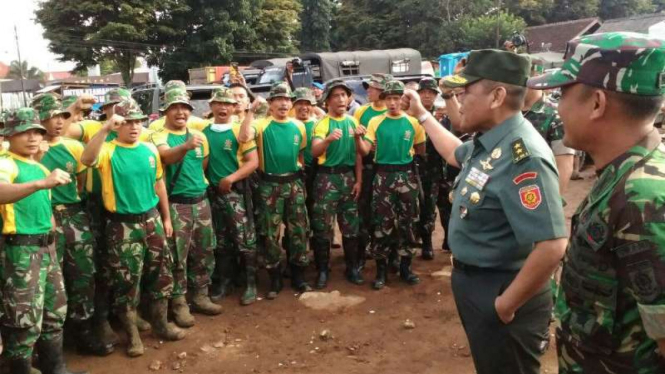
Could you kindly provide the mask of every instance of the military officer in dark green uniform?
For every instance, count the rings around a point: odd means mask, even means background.
[[[589,153],[596,164],[598,179],[572,219],[571,240],[566,255],[555,307],[558,323],[556,331],[560,373],[629,373],[652,374],[665,372],[665,220],[663,214],[665,207],[665,150],[654,121],[662,105],[665,92],[665,41],[643,34],[614,32],[580,37],[568,42],[567,58],[561,69],[529,80],[528,86],[535,89],[563,88],[559,110],[565,129],[564,144]]]
[[[450,230],[450,244],[453,256],[452,288],[459,314],[468,338],[477,373],[539,373],[540,361],[552,308],[551,290],[548,281],[564,254],[567,241],[565,222],[558,185],[558,178],[553,154],[543,139],[521,113],[526,91],[525,85],[530,73],[530,59],[509,52],[494,50],[478,50],[470,53],[467,65],[461,73],[441,80],[444,86],[462,88],[460,113],[461,117],[460,130],[466,133],[476,133],[472,141],[464,143],[442,127],[422,105],[416,93],[408,92],[405,98],[411,112],[424,125],[436,148],[451,165],[460,167],[461,171],[453,185]]]

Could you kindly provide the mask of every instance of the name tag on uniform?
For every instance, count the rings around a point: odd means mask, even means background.
[[[470,171],[465,180],[468,184],[482,191],[489,180],[489,175],[481,171],[475,167],[472,167]]]

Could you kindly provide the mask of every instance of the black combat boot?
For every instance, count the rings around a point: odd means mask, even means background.
[[[388,258],[388,262],[390,269],[393,273],[398,273],[399,271],[400,265],[399,256],[397,250],[397,249],[392,246],[391,246]]]
[[[210,298],[213,302],[217,302],[227,296],[232,292],[234,284],[235,272],[237,267],[234,253],[228,249],[224,249],[216,256],[215,273],[217,279],[213,283],[209,290],[210,294]]]
[[[61,334],[51,340],[39,339],[36,344],[37,351],[39,355],[39,369],[42,374],[88,374],[88,372],[81,372],[71,373],[66,367],[63,354],[63,336]]]
[[[246,288],[242,296],[240,301],[241,305],[249,305],[253,303],[257,300],[256,273],[257,267],[257,254],[254,250],[250,252],[243,252],[242,255],[244,260],[246,279]]]
[[[405,282],[410,285],[414,285],[420,283],[420,278],[412,272],[411,267],[412,258],[408,256],[402,256],[401,258],[399,270],[400,274],[400,278]]]
[[[114,351],[114,346],[110,342],[106,342],[100,339],[98,339],[92,331],[92,318],[89,319],[75,322],[75,332],[77,336],[76,346],[79,353],[84,354],[100,356],[106,356],[110,354]]]
[[[30,358],[17,358],[9,360],[9,374],[31,374],[32,369],[31,362]]]
[[[271,300],[275,299],[283,287],[282,274],[281,267],[279,263],[274,266],[274,267],[267,269],[269,274],[270,282],[270,289],[266,297],[267,299]]]
[[[384,259],[376,259],[376,277],[372,285],[373,289],[378,290],[383,289],[386,283],[387,271],[387,261]]]
[[[291,265],[291,284],[293,289],[301,293],[313,291],[312,290],[311,286],[305,281],[304,276],[305,267],[295,265]]]
[[[314,238],[310,241],[314,254],[315,263],[317,271],[317,276],[315,284],[315,289],[322,289],[326,288],[329,277],[330,242],[329,240],[320,238]]]
[[[422,233],[421,237],[422,239],[422,249],[421,256],[423,260],[432,260],[434,259],[434,255],[432,243],[432,234],[430,233]]]
[[[353,284],[360,285],[364,283],[362,276],[359,271],[359,256],[360,256],[358,244],[358,237],[343,237],[343,247],[346,266],[345,275],[347,280]],[[361,254],[364,256],[364,253]]]
[[[358,272],[362,272],[365,267],[367,256],[367,248],[368,246],[365,235],[360,235],[358,238]]]

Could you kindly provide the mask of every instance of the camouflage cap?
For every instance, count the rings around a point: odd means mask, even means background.
[[[63,96],[61,103],[62,103],[62,107],[66,109],[68,108],[78,100],[78,96],[74,95]]]
[[[193,106],[191,105],[189,95],[186,90],[179,88],[173,88],[165,92],[164,97],[164,104],[160,110],[163,111],[167,111],[170,106],[177,104],[183,104],[189,107],[190,110],[193,110]]]
[[[384,98],[389,95],[403,95],[405,89],[405,85],[401,81],[395,80],[391,80],[385,84],[385,88],[381,94],[381,98]]]
[[[237,101],[234,96],[232,91],[224,86],[220,88],[216,88],[212,91],[211,98],[208,102],[211,103],[216,102],[233,104],[237,104]]]
[[[439,94],[441,93],[440,89],[439,89],[437,81],[433,78],[431,77],[423,77],[419,82],[417,91],[419,92],[423,90],[431,90]]]
[[[442,84],[449,88],[464,87],[479,80],[484,79],[524,87],[530,75],[531,65],[531,60],[527,57],[511,52],[492,49],[485,49],[471,51],[468,57],[467,63],[463,70],[459,74],[448,76],[442,78]]]
[[[346,82],[340,79],[335,79],[330,81],[326,83],[324,94],[322,95],[322,99],[325,103],[327,100],[329,96],[335,88],[342,88],[348,93],[346,94],[350,96],[353,94],[353,90],[346,84]]]
[[[292,98],[292,94],[291,90],[289,86],[286,82],[279,82],[272,85],[268,98],[268,100],[271,100],[275,98],[280,97]]]
[[[380,90],[384,90],[387,82],[393,80],[393,76],[389,74],[376,73],[371,75],[369,81],[363,81],[362,84],[365,89],[372,87]]]
[[[125,118],[125,120],[136,120],[143,121],[149,118],[145,115],[138,104],[135,100],[130,98],[131,99],[121,101],[120,103],[116,104],[114,109],[115,113]]]
[[[657,96],[665,93],[665,42],[661,39],[655,38],[644,34],[624,32],[607,33],[588,35],[576,38],[568,42],[565,62],[561,68],[541,76],[532,78],[527,82],[530,88],[544,90],[576,83],[580,83],[612,91],[645,96]]]
[[[124,88],[115,88],[106,92],[104,96],[104,102],[101,107],[103,108],[109,105],[117,104],[123,101],[131,98],[131,92]]]
[[[304,87],[301,87],[296,89],[293,93],[292,100],[294,104],[299,101],[306,101],[310,103],[312,105],[316,105],[317,103],[316,99],[312,90],[308,88]]]
[[[186,90],[186,85],[183,81],[179,80],[169,80],[164,86],[164,92],[171,91],[169,90],[175,89]]]
[[[37,112],[32,108],[28,107],[24,107],[9,113],[5,123],[5,127],[1,134],[8,137],[34,129],[40,130],[42,133],[46,133],[46,129],[41,124]]]
[[[58,95],[54,93],[43,93],[32,98],[31,107],[37,111],[41,121],[45,121],[56,116],[61,115],[66,119],[72,116],[71,114],[63,109],[62,104]]]

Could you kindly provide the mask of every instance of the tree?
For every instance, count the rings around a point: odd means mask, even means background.
[[[59,61],[76,61],[75,71],[82,71],[107,59],[115,62],[120,70],[125,85],[130,86],[133,79],[133,70],[137,57],[145,55],[148,50],[148,32],[158,27],[158,16],[166,9],[180,8],[180,0],[145,0],[141,1],[129,0],[100,1],[95,0],[47,0],[40,3],[36,13],[36,19],[45,28],[44,37],[49,40],[50,51],[61,56]]]
[[[650,13],[654,12],[658,4],[654,4],[651,0],[600,0],[598,15],[603,19],[608,19],[621,18],[631,16],[638,14]]]
[[[555,4],[553,5],[552,10],[548,17],[548,22],[558,22],[585,18],[590,17],[594,17],[598,15],[599,0],[555,0]]]
[[[28,62],[23,60],[21,64],[16,60],[15,60],[10,63],[9,71],[6,78],[9,79],[21,79],[21,77],[24,79],[36,79],[42,81],[44,78],[44,74],[41,70],[36,67],[29,67]]]
[[[475,17],[465,17],[460,23],[460,30],[464,37],[457,45],[458,49],[473,49],[496,48],[501,48],[503,41],[509,38],[515,32],[522,33],[526,25],[523,19],[509,13],[503,12]]]
[[[331,0],[301,0],[302,4],[302,9],[300,14],[301,24],[301,28],[300,39],[301,43],[300,48],[301,51],[328,51],[330,48],[330,38],[332,14],[334,5]]]
[[[259,51],[270,52],[293,53],[297,52],[299,45],[298,37],[300,30],[300,22],[299,17],[302,7],[299,0],[265,0],[262,5],[253,27],[256,33],[257,37],[254,48]]]

